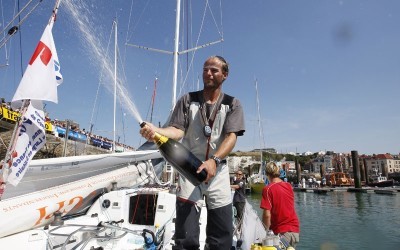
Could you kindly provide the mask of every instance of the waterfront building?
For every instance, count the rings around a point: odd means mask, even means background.
[[[282,168],[288,173],[296,173],[296,169],[295,162],[293,161],[282,161],[281,164]]]
[[[394,158],[392,155],[388,154],[376,154],[378,155],[373,155],[373,156],[366,159],[365,158],[365,163],[368,170],[368,174],[375,174],[375,170],[376,171],[384,176],[386,176],[391,173],[400,173],[400,159],[398,158]]]
[[[326,173],[333,172],[335,172],[336,171],[333,165],[333,155],[329,155],[325,154],[326,155],[321,155],[313,160],[312,163],[312,172],[319,173],[320,173],[321,169],[324,168]]]

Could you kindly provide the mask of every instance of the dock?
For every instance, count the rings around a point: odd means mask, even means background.
[[[321,194],[327,194],[328,191],[331,191],[327,188],[294,188],[294,191],[305,192],[309,192]]]
[[[295,187],[293,190],[296,192],[305,192],[321,194],[326,194],[329,192],[338,192],[345,191],[343,192],[364,193],[372,193],[388,195],[395,195],[399,193],[400,191],[400,187],[395,187],[377,188],[365,187],[361,188],[349,187],[323,187],[317,188],[319,187],[309,188],[303,188]]]

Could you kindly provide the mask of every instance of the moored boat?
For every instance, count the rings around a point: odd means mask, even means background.
[[[328,187],[329,186],[337,187],[346,186],[350,186],[354,185],[354,181],[348,174],[341,172],[334,172],[326,175],[326,179]]]
[[[380,174],[372,177],[372,182],[370,182],[369,181],[368,186],[373,187],[391,187],[395,185],[395,181],[393,179],[389,179],[389,181],[385,176],[381,176]]]
[[[261,182],[255,182],[251,184],[251,193],[257,194],[261,194],[263,189],[265,186],[266,185],[265,182],[259,181]]]

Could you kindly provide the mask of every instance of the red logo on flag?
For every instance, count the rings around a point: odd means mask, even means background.
[[[47,66],[52,56],[52,53],[49,47],[41,41],[39,41],[37,48],[36,48],[32,57],[29,63],[29,65],[32,65],[39,55],[41,53],[40,58],[43,63],[43,64]]]

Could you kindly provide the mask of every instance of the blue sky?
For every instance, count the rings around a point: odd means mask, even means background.
[[[225,42],[196,51],[191,65],[193,54],[180,56],[178,95],[202,86],[201,75],[203,62],[209,55],[218,54],[224,56],[230,64],[230,75],[223,88],[225,92],[239,98],[244,106],[247,132],[239,139],[235,149],[244,151],[263,146],[259,133],[255,85],[257,78],[260,101],[260,114],[265,147],[272,147],[281,152],[298,152],[328,150],[343,152],[358,150],[359,154],[386,153],[399,153],[400,125],[399,107],[400,87],[400,2],[396,0],[305,0],[301,1],[277,0],[243,1],[235,0],[211,1],[204,15],[205,5],[203,1],[191,1],[190,18],[182,18],[189,26],[184,29],[185,38],[189,38],[189,47],[219,40],[222,33]],[[148,116],[155,77],[158,83],[152,121],[157,124],[166,120],[171,106],[172,56],[125,46],[126,42],[166,50],[173,50],[175,23],[175,1],[135,0],[96,0],[79,1],[63,0],[53,32],[64,79],[63,84],[59,86],[59,104],[45,103],[51,118],[75,120],[83,128],[89,129],[91,121],[94,125],[94,132],[112,138],[113,114],[112,77],[102,69],[104,55],[113,58],[112,23],[116,16],[118,22],[119,76],[126,89],[124,99],[119,95],[122,104],[117,107],[117,136],[123,142],[136,147],[141,144],[138,122],[131,111],[134,104],[143,120],[149,120]],[[8,66],[0,68],[0,95],[10,101],[21,78],[21,56],[24,70],[50,16],[54,1],[43,1],[21,27],[21,32],[13,37],[7,45]],[[4,24],[11,20],[14,9],[10,1],[3,1]],[[6,51],[3,47],[0,52],[0,64],[6,61]],[[79,11],[72,16],[71,5]],[[27,1],[20,0],[21,8]],[[186,41],[182,40],[181,47],[186,46]],[[22,54],[19,46],[21,34]],[[108,64],[113,67],[112,59]],[[65,2],[74,3],[69,6]]]

